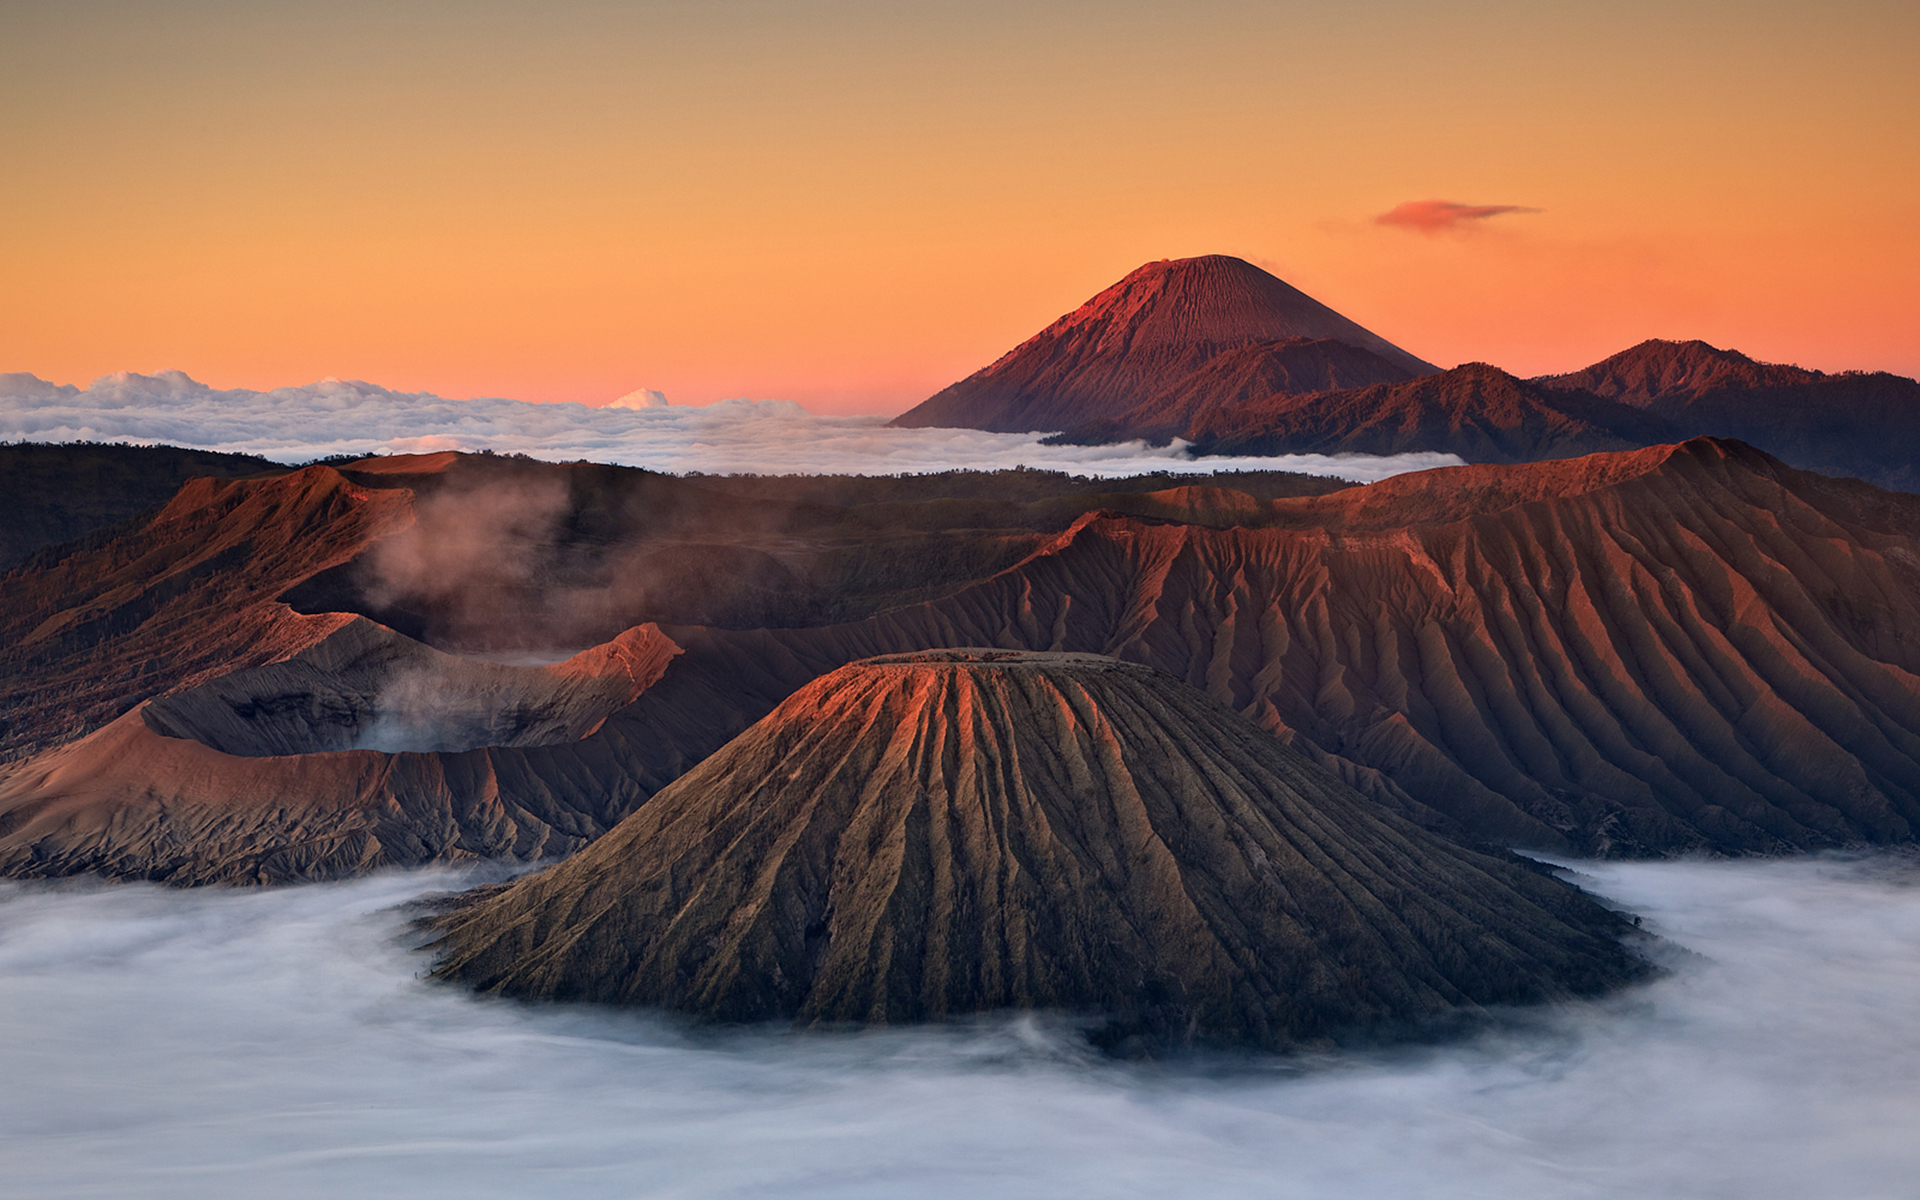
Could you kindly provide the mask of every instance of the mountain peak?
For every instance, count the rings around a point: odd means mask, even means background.
[[[1710,390],[1800,384],[1823,378],[1821,373],[1790,365],[1760,362],[1732,349],[1721,349],[1697,338],[1683,341],[1649,339],[1581,370],[1561,375],[1539,377],[1536,382],[1556,387],[1581,389],[1636,407],[1652,407],[1670,399],[1696,396]]]
[[[1282,1047],[1381,1022],[1415,1022],[1462,1007],[1599,991],[1642,970],[1617,940],[1624,923],[1578,892],[1503,857],[1475,853],[1397,818],[1209,696],[1151,668],[1090,654],[954,649],[868,658],[813,681],[575,858],[505,889],[483,890],[443,919],[439,973],[503,995],[657,1005],[722,1022],[791,1019],[804,1026],[925,1021],[1015,1008],[1108,1015],[1105,1041],[1214,1041]]]
[[[1436,369],[1255,265],[1228,255],[1210,255],[1145,263],[987,367],[895,419],[894,425],[980,428],[1005,432],[1065,429],[1122,412],[1163,394],[1223,352],[1262,343],[1330,340],[1366,354],[1381,377],[1406,378]]]

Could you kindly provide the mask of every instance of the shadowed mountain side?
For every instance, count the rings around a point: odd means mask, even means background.
[[[72,541],[161,505],[170,499],[187,479],[195,477],[237,478],[286,468],[259,457],[162,446],[137,446],[94,443],[34,444],[0,444],[0,495],[7,496],[7,520],[0,524],[0,570],[10,569],[43,547]]]
[[[1561,388],[1584,391],[1639,408],[1657,407],[1664,401],[1730,387],[1780,386],[1804,383],[1823,378],[1822,373],[1789,365],[1761,363],[1733,350],[1722,350],[1700,340],[1676,341],[1650,339],[1583,369],[1566,374],[1536,377],[1532,382]]]
[[[1307,383],[1333,372],[1399,370],[1398,378],[1432,372],[1434,368],[1249,263],[1227,256],[1213,255],[1144,265],[991,364],[894,419],[893,425],[963,427],[1008,432],[1069,429],[1118,414],[1163,394],[1225,352],[1255,344],[1330,339],[1363,352],[1366,358],[1325,349],[1295,349],[1294,367]],[[1237,382],[1229,376],[1214,383],[1230,390]]]
[[[351,619],[340,612],[299,616],[273,600],[289,586],[352,558],[375,540],[412,523],[409,492],[361,488],[328,467],[317,466],[258,481],[190,480],[156,516],[106,539],[47,552],[0,578],[0,757],[14,757],[72,739],[106,724],[141,702],[233,670],[277,661],[319,641]]]
[[[1823,373],[1789,365],[1761,363],[1735,351],[1717,349],[1703,342],[1648,341],[1576,373],[1534,380],[1537,384],[1584,389],[1650,411],[1687,436],[1704,435],[1742,439],[1802,469],[1861,478],[1882,487],[1915,491],[1920,485],[1920,382],[1884,372]]]
[[[1881,487],[1920,492],[1920,381],[1885,373],[1845,373],[1801,384],[1712,389],[1678,400],[1663,401],[1654,411],[1662,413],[1673,425],[1693,432],[1746,440],[1802,469],[1862,478]]]
[[[611,731],[601,715],[654,683],[677,648],[649,626],[548,668],[507,668],[492,664],[434,663],[442,675],[487,688],[509,703],[475,711],[512,726],[489,731],[522,742],[435,753],[345,749],[344,727],[404,739],[409,724],[382,726],[375,680],[407,686],[400,670],[445,657],[362,620],[291,660],[232,675],[136,709],[86,738],[30,760],[0,780],[0,875],[49,878],[86,872],[182,885],[274,883],[335,878],[388,866],[499,858],[527,860],[565,856],[597,837],[694,762],[677,747],[701,742],[699,707],[634,712]],[[429,718],[440,714],[411,713],[420,736],[444,736]],[[428,694],[442,708],[462,698],[457,689]]]
[[[343,613],[357,613],[442,648],[548,651],[597,644],[644,623],[822,625],[937,597],[1015,564],[1091,508],[1216,523],[1268,518],[1264,500],[1340,490],[1342,481],[1283,472],[1227,472],[1233,494],[1215,496],[1193,475],[1095,481],[1042,471],[956,472],[924,477],[673,477],[631,468],[446,453],[388,458],[233,482],[191,481],[159,513],[96,532],[82,542],[46,549],[0,579],[0,762],[82,736],[148,699],[293,654],[339,628]]]
[[[1542,465],[1439,470],[1277,507],[1301,528],[1213,530],[1093,516],[1016,569],[946,599],[838,627],[779,631],[670,630],[686,652],[661,681],[694,689],[738,687],[773,698],[846,661],[904,649],[957,644],[1095,652],[1157,666],[1216,696],[1368,792],[1427,824],[1505,843],[1614,856],[1706,849],[1755,852],[1911,839],[1920,824],[1920,512],[1920,499],[1799,472],[1737,443],[1699,442]]]
[[[566,810],[620,817],[816,677],[860,658],[950,645],[1094,652],[1156,666],[1210,693],[1363,790],[1426,825],[1492,841],[1613,856],[1705,849],[1756,852],[1913,839],[1920,818],[1920,498],[1800,472],[1739,443],[1701,441],[1538,464],[1434,470],[1318,497],[1276,501],[1258,528],[1209,528],[1098,514],[1085,517],[1009,570],[944,596],[850,623],[797,629],[664,628],[675,654],[655,682],[578,744],[451,754],[479,807],[449,818],[438,776],[421,787],[431,822],[401,812],[382,853],[407,862],[493,844],[493,796],[550,795]],[[221,806],[308,805],[302,785],[271,783],[269,765],[313,759],[230,759],[231,776],[199,768],[152,790],[150,760],[102,737],[15,766],[0,811],[10,871],[94,870],[161,877],[190,858],[199,877],[240,877],[273,848],[267,834],[223,842]],[[255,563],[275,561],[272,540],[243,521],[277,512],[265,494],[308,486],[292,476],[262,486],[261,511],[236,507],[233,527],[143,549],[158,565],[204,563],[208,549],[259,537],[264,558],[237,556],[200,586],[209,606],[168,616],[171,639],[147,630],[148,593],[119,573],[132,548],[91,551],[125,610],[88,599],[111,589],[65,563],[98,631],[54,663],[61,689],[39,695],[28,672],[14,691],[57,717],[141,688],[155,696],[213,675],[293,655],[351,618],[297,616],[259,597]],[[79,842],[46,841],[51,800],[91,822]],[[356,868],[353,852],[333,849],[302,866],[316,875]],[[368,526],[365,497],[339,510],[347,530]],[[281,847],[306,842],[297,820],[275,818]],[[322,525],[310,534],[323,550],[353,540]],[[143,654],[176,655],[154,675]],[[40,784],[57,764],[59,795]]]
[[[1477,463],[1516,463],[1626,449],[1675,440],[1673,428],[1662,418],[1606,399],[1525,382],[1486,364],[1473,363],[1405,382],[1300,396],[1278,395],[1200,413],[1185,429],[1196,454],[1259,455],[1314,453],[1396,454],[1411,451],[1448,452]]]
[[[1598,992],[1645,973],[1619,940],[1628,923],[1568,886],[1513,862],[1463,849],[1396,819],[1205,695],[1155,671],[1091,656],[957,651],[867,660],[816,680],[568,863],[502,889],[485,889],[442,918],[438,974],[511,996],[662,1006],[723,1023],[787,1018],[803,1025],[917,1022],[1011,1008],[1111,1015],[1106,1042],[1230,1043],[1282,1048],[1388,1022],[1415,1024],[1466,1007]]]
[[[1252,344],[1219,353],[1197,370],[1170,385],[1163,392],[1115,417],[1102,418],[1041,440],[1047,445],[1102,444],[1139,438],[1159,443],[1183,435],[1204,413],[1282,394],[1300,394],[1402,382],[1416,374],[1371,352],[1330,339],[1295,339]]]

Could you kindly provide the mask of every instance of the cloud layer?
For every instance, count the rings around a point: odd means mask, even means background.
[[[419,979],[425,960],[403,948],[397,902],[458,881],[447,874],[392,874],[346,884],[252,891],[0,886],[0,1156],[12,1194],[40,1197],[626,1196],[1373,1197],[1899,1197],[1920,1170],[1920,1026],[1910,1019],[1920,975],[1920,876],[1912,859],[1582,865],[1592,887],[1628,905],[1675,944],[1672,977],[1609,1001],[1537,1011],[1467,1045],[1309,1061],[1145,1067],[1093,1059],[1042,1021],[993,1021],[973,1029],[831,1036],[689,1035],[648,1016],[483,1001]]]
[[[1460,464],[1452,454],[1418,453],[1387,458],[1312,455],[1271,458],[1190,458],[1181,443],[1154,449],[1140,443],[1095,447],[1045,447],[1034,436],[966,430],[889,429],[881,416],[815,416],[791,401],[728,400],[704,407],[676,406],[640,392],[624,399],[631,407],[596,408],[574,403],[537,404],[504,399],[451,400],[424,393],[398,393],[368,383],[333,380],[264,392],[212,389],[176,371],[149,376],[121,373],[100,378],[87,388],[50,384],[26,374],[0,374],[0,440],[162,443],[255,454],[287,463],[331,455],[490,449],[555,461],[586,459],[676,472],[897,474],[963,468],[996,469],[1020,465],[1090,475],[1116,476],[1155,471],[1207,472],[1236,469],[1285,469],[1369,481],[1412,470]]]
[[[1406,201],[1374,219],[1376,224],[1398,227],[1429,235],[1450,231],[1468,229],[1494,216],[1512,213],[1538,213],[1540,209],[1514,205],[1471,205],[1441,200]]]

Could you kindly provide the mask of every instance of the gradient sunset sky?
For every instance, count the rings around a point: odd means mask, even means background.
[[[601,402],[643,386],[688,404],[732,396],[795,399],[819,411],[897,412],[983,365],[1145,260],[1219,252],[1252,260],[1412,352],[1443,365],[1479,359],[1525,374],[1572,369],[1648,337],[1701,337],[1772,361],[1920,374],[1920,6],[1908,1],[1827,3],[760,3],[422,2],[0,2],[0,368],[80,385],[107,371],[177,368],[218,387],[273,387],[332,375],[448,395]]]

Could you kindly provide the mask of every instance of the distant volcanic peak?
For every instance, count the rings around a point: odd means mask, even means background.
[[[1103,417],[1113,417],[1162,393],[1224,351],[1256,342],[1331,339],[1370,352],[1412,375],[1437,370],[1261,269],[1236,258],[1214,255],[1145,264],[983,369],[895,419],[895,425],[968,427],[1010,432],[1069,429]]]
[[[1576,891],[1507,860],[1477,854],[1398,821],[1212,699],[1153,670],[1091,655],[966,650],[881,656],[815,680],[573,860],[442,916],[439,974],[512,996],[664,1006],[720,1022],[792,1019],[807,1025],[922,1021],[1013,1008],[1107,1015],[1114,1037],[1284,1046],[1382,1022],[1422,1020],[1464,1006],[1594,992],[1635,977],[1642,968],[1617,940],[1622,922]]]
[[[1226,347],[1258,341],[1331,338],[1374,351],[1419,374],[1437,369],[1399,349],[1280,279],[1244,260],[1220,254],[1190,258],[1146,263],[1057,322],[1047,334],[1098,325],[1103,336],[1099,349],[1143,351],[1165,346],[1208,345]]]
[[[1637,407],[1647,407],[1716,389],[1781,386],[1812,382],[1826,377],[1822,373],[1790,365],[1759,362],[1735,350],[1721,349],[1699,339],[1680,341],[1649,339],[1580,371],[1541,378],[1536,382],[1562,387],[1578,388]]]

